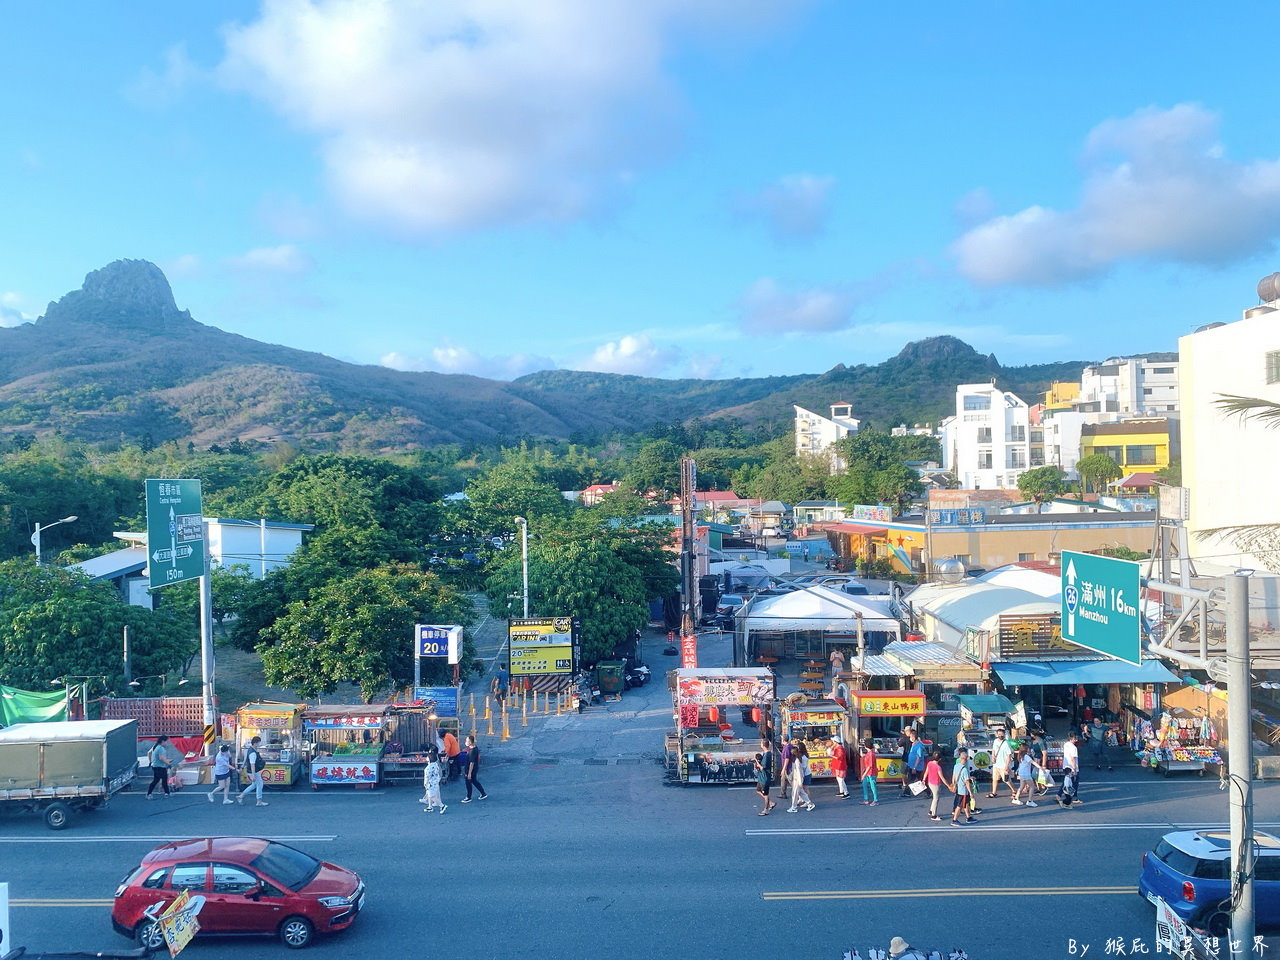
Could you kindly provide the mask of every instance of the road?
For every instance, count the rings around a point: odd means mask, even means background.
[[[109,927],[109,899],[115,886],[153,844],[180,836],[238,833],[276,837],[360,872],[370,888],[367,909],[350,931],[310,948],[317,958],[421,956],[501,958],[658,957],[839,959],[848,947],[884,947],[895,934],[926,947],[966,947],[972,960],[1038,960],[1108,956],[1107,940],[1142,941],[1154,956],[1153,912],[1134,889],[1142,852],[1171,828],[1226,824],[1226,800],[1213,779],[1163,779],[1129,766],[1084,780],[1081,810],[990,803],[975,827],[930,823],[924,801],[887,798],[876,808],[834,798],[834,787],[818,786],[814,812],[756,817],[757,801],[751,789],[664,786],[656,749],[669,708],[661,678],[643,690],[581,715],[534,717],[506,743],[491,742],[484,782],[492,798],[463,806],[459,785],[446,786],[447,815],[421,814],[413,786],[362,792],[298,790],[270,795],[268,808],[211,806],[193,789],[161,802],[144,802],[136,792],[119,796],[109,809],[79,819],[64,833],[49,833],[35,817],[0,818],[0,878],[11,884],[13,929],[23,943],[46,949],[98,949],[125,944]],[[196,941],[185,954],[193,958],[280,958],[285,948],[270,940]],[[1261,829],[1280,830],[1280,784],[1260,783],[1256,810]],[[648,651],[659,673],[671,663]]]

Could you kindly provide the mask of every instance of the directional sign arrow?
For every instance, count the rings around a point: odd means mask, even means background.
[[[1078,601],[1078,595],[1075,583],[1077,576],[1074,559],[1068,561],[1066,576],[1068,587],[1064,594],[1067,606],[1068,618],[1066,633],[1070,636],[1074,636],[1076,632],[1075,627],[1075,612]]]
[[[164,548],[154,551],[151,555],[152,561],[158,563],[174,561],[191,556],[194,551],[192,545],[181,545],[172,549],[168,548]]]

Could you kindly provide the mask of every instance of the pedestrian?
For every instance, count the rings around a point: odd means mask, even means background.
[[[460,802],[467,803],[472,801],[473,788],[479,791],[478,799],[482,800],[487,798],[488,794],[478,780],[477,776],[480,766],[480,752],[474,736],[469,734],[466,738],[467,754],[465,777],[466,797]]]
[[[237,802],[243,803],[245,797],[251,790],[256,792],[256,806],[263,807],[269,804],[263,800],[263,758],[259,748],[261,741],[261,736],[253,736],[250,741],[242,761],[243,771],[249,775],[250,781],[237,796]]]
[[[923,791],[918,794],[910,789],[912,783],[919,781],[922,777],[927,760],[927,748],[923,741],[918,738],[914,729],[910,729],[909,736],[911,741],[906,760],[907,769],[904,773],[904,797],[923,795]]]
[[[832,744],[830,752],[830,766],[832,774],[836,781],[838,798],[847,799],[849,795],[846,781],[848,770],[848,761],[847,752],[840,737],[835,735],[832,739]]]
[[[833,679],[845,670],[845,656],[843,650],[837,647],[833,647],[829,655],[831,667],[831,672]]]
[[[500,708],[501,708],[508,694],[509,680],[509,674],[504,666],[500,665],[492,681],[491,688],[493,694]]]
[[[924,781],[931,794],[930,821],[940,821],[937,811],[940,795],[941,787],[945,781],[941,765],[941,751],[935,749],[931,752],[929,760],[926,764],[923,776]]]
[[[1030,807],[1038,806],[1033,798],[1035,794],[1036,784],[1036,777],[1039,766],[1031,756],[1027,747],[1023,746],[1019,749],[1016,761],[1017,767],[1018,786],[1011,804],[1018,805],[1023,805],[1022,797],[1025,790],[1027,798],[1024,804]]]
[[[1015,789],[1010,780],[1010,768],[1012,757],[1012,752],[1004,730],[999,728],[996,732],[991,754],[991,790],[987,796],[991,798],[998,798],[1000,784],[1003,783],[1009,787],[1011,797],[1016,793]]]
[[[764,763],[765,753],[756,753],[754,763],[756,782],[756,791],[762,802],[762,808],[757,815],[761,816],[767,815],[777,804],[769,798],[770,779],[769,772]]]
[[[872,740],[867,739],[860,755],[860,775],[863,797],[863,803],[867,805],[878,805],[878,789],[877,785],[878,771],[878,763],[876,751]]]
[[[793,751],[791,763],[791,779],[792,795],[791,804],[787,812],[796,814],[802,802],[806,810],[811,811],[816,808],[807,789],[811,776],[807,748],[803,742],[795,742],[793,746]]]
[[[1040,772],[1038,776],[1037,793],[1042,796],[1048,792],[1049,781],[1047,777],[1049,770],[1047,748],[1043,730],[1035,729],[1032,734],[1029,750],[1030,755],[1039,767]]]
[[[916,743],[916,735],[914,727],[908,726],[904,728],[902,736],[898,739],[897,744],[900,755],[901,785],[900,797],[907,797],[911,795],[909,790],[910,774],[909,757],[911,748]]]
[[[231,756],[229,744],[222,744],[213,761],[213,774],[215,786],[207,795],[210,803],[215,802],[215,797],[218,792],[222,792],[224,805],[233,803],[230,794],[230,780],[232,771],[236,769]]]
[[[1078,790],[1080,765],[1079,748],[1079,734],[1071,732],[1063,746],[1063,759],[1062,780],[1058,793],[1058,801],[1061,806],[1068,807],[1073,803],[1080,803],[1076,795]]]
[[[1109,726],[1103,723],[1100,718],[1095,718],[1088,727],[1089,739],[1091,752],[1095,765],[1095,770],[1101,770],[1105,763],[1109,771],[1114,769],[1110,762],[1107,752],[1107,737],[1109,733]]]
[[[771,786],[773,781],[773,772],[774,766],[773,747],[771,741],[766,737],[762,737],[760,741],[760,747],[762,759],[761,761],[765,776],[765,781],[767,786]]]
[[[461,764],[459,757],[461,750],[456,736],[450,731],[445,731],[443,738],[444,750],[448,761],[449,773],[448,779],[451,783],[457,779],[461,771]]]
[[[779,799],[787,799],[790,792],[790,777],[793,747],[789,736],[783,733],[780,754],[780,788]]]
[[[927,960],[923,952],[913,947],[903,938],[895,935],[890,942],[887,955],[890,960]]]
[[[432,747],[428,752],[423,778],[424,794],[420,801],[424,804],[424,813],[430,813],[438,805],[441,816],[448,809],[441,796],[441,767],[439,753]]]
[[[953,809],[951,821],[953,825],[962,825],[960,818],[964,814],[964,823],[972,823],[976,821],[968,812],[972,787],[972,770],[969,764],[968,751],[962,748],[957,753],[951,781],[947,784],[948,788],[954,791]]]
[[[170,796],[169,776],[172,767],[176,761],[180,759],[177,754],[169,744],[169,736],[161,734],[146,755],[152,771],[152,780],[147,789],[146,796],[148,800],[153,799],[153,792],[157,784],[161,785],[165,798]]]

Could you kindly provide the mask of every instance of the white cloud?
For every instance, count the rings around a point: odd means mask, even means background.
[[[680,357],[680,353],[676,348],[658,346],[647,334],[626,335],[598,346],[587,359],[579,365],[580,369],[604,372],[645,376],[657,376]]]
[[[24,313],[20,308],[25,299],[21,294],[10,291],[0,293],[0,327],[14,327],[36,319]]]
[[[234,269],[244,271],[270,273],[295,274],[307,272],[315,265],[310,256],[293,244],[284,244],[279,246],[255,248],[239,255],[228,257],[227,264]]]
[[[776,237],[783,239],[810,239],[823,231],[831,206],[831,194],[836,182],[834,177],[802,173],[785,176],[743,199],[742,206],[745,212],[763,217]]]
[[[968,228],[980,223],[994,216],[997,209],[996,204],[989,190],[985,187],[980,187],[972,190],[962,196],[954,205],[953,212],[956,219],[962,227]]]
[[[219,70],[224,82],[261,98],[301,128],[319,137],[332,191],[352,214],[406,231],[436,232],[531,220],[565,220],[589,211],[608,193],[630,181],[635,166],[662,152],[673,137],[678,98],[663,70],[675,32],[692,24],[709,36],[763,20],[758,14],[800,5],[796,0],[526,0],[267,0],[258,19],[226,29],[227,54]]]
[[[849,324],[856,302],[853,292],[843,288],[814,286],[791,291],[785,290],[772,278],[764,277],[752,283],[737,304],[741,324],[744,330],[755,333],[801,333],[824,332],[841,329]]]
[[[1141,259],[1207,264],[1226,263],[1271,249],[1280,234],[1280,160],[1263,159],[1241,162],[1228,159],[1217,137],[1218,116],[1196,104],[1182,104],[1166,110],[1147,108],[1125,118],[1105,120],[1088,135],[1084,153],[1086,171],[1078,205],[1061,211],[1038,205],[984,222],[959,237],[952,250],[961,273],[978,284],[1052,286],[1103,274],[1123,261]]]
[[[404,372],[427,371],[446,373],[468,374],[502,380],[511,380],[536,371],[555,369],[559,366],[549,357],[526,354],[483,356],[475,353],[469,349],[446,341],[433,348],[429,357],[418,357],[394,351],[383,355],[380,361],[381,365]]]
[[[154,108],[169,106],[178,100],[192,83],[204,76],[205,72],[189,59],[184,45],[179,44],[170,47],[165,51],[163,68],[158,71],[143,67],[135,79],[124,88],[124,96],[135,105]]]

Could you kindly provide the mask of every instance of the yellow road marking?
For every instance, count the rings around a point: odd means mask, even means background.
[[[1093,886],[1089,887],[1042,887],[1036,888],[1014,887],[968,888],[923,888],[888,890],[800,891],[768,891],[761,893],[764,900],[880,899],[904,899],[915,898],[1035,896],[1044,895],[1098,895],[1131,894],[1136,892],[1135,886]]]

